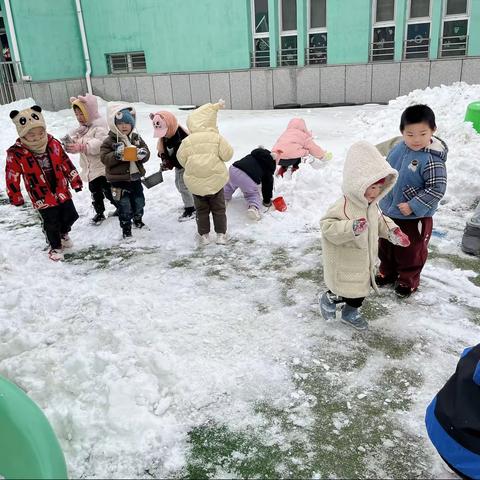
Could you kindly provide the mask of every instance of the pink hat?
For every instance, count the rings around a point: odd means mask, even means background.
[[[178,122],[174,114],[170,112],[166,111],[159,111],[154,114],[150,113],[150,119],[152,120],[154,131],[153,138],[161,138],[166,136],[170,138],[174,135],[178,127]]]

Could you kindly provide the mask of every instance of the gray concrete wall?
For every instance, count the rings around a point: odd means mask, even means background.
[[[348,103],[386,102],[415,89],[422,89],[428,86],[448,85],[460,80],[469,83],[480,83],[480,56],[462,59],[452,59],[425,61],[392,62],[354,65],[338,65],[294,67],[237,71],[182,74],[105,76],[92,78],[93,93],[107,100],[119,100],[160,105],[198,105],[223,98],[228,109],[269,109],[279,104]],[[64,81],[23,83],[13,86],[18,99],[31,97],[46,110],[57,110],[69,107],[69,98],[86,92],[85,78]]]

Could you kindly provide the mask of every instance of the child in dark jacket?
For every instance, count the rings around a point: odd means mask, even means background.
[[[229,173],[229,180],[224,189],[224,195],[227,202],[231,200],[234,192],[239,188],[242,192],[247,203],[247,215],[254,220],[261,220],[260,209],[261,201],[259,189],[260,183],[262,188],[263,205],[269,207],[271,203],[274,181],[273,177],[276,167],[276,163],[273,155],[270,151],[263,148],[257,148],[240,160],[235,162],[230,166]]]
[[[145,200],[141,179],[145,174],[145,169],[143,165],[149,159],[150,153],[146,144],[137,132],[133,132],[136,121],[135,109],[130,105],[115,103],[109,103],[107,111],[107,119],[110,130],[101,147],[101,161],[106,167],[106,176],[112,187],[112,195],[118,207],[119,219],[124,239],[132,236],[132,219],[136,228],[141,228],[145,226],[142,219],[144,212]]]
[[[50,246],[48,254],[51,260],[55,261],[64,260],[63,249],[72,247],[73,243],[69,237],[69,233],[73,224],[78,218],[78,214],[73,203],[69,189],[69,183],[78,193],[82,188],[82,182],[77,171],[64,150],[61,143],[46,132],[46,126],[41,107],[35,105],[30,108],[20,111],[14,110],[10,112],[10,117],[16,126],[19,137],[14,145],[7,150],[6,169],[6,180],[7,192],[11,203],[16,206],[22,206],[24,202],[20,187],[20,178],[23,177],[24,183],[34,208],[38,210],[43,222],[43,228]]]
[[[184,212],[178,218],[178,222],[184,222],[195,218],[195,210],[193,197],[183,181],[184,169],[177,160],[177,152],[180,147],[182,140],[188,136],[186,129],[179,125],[177,119],[173,113],[166,111],[160,111],[149,116],[152,121],[154,130],[154,137],[158,138],[157,149],[158,155],[162,160],[161,170],[163,171],[175,169],[175,185],[182,198],[184,206]]]
[[[480,479],[480,344],[464,350],[459,361],[455,372],[435,397],[427,409],[425,419],[428,436],[442,458],[453,471],[463,479]]]
[[[380,202],[381,211],[393,220],[410,239],[410,247],[404,248],[394,245],[383,239],[379,243],[379,257],[381,262],[376,280],[378,285],[395,284],[395,292],[399,298],[406,298],[417,289],[420,282],[420,274],[426,262],[428,254],[428,247],[433,225],[432,218],[446,190],[447,182],[446,163],[448,148],[442,140],[434,136],[436,126],[434,113],[427,105],[414,105],[407,108],[402,114],[400,128],[404,140],[392,147],[386,161],[399,172],[398,180],[394,187]]]

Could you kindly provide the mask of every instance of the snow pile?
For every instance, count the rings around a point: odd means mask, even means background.
[[[412,102],[428,103],[437,114],[438,134],[450,145],[448,194],[436,218],[446,237],[433,239],[433,246],[456,255],[465,216],[478,193],[480,138],[463,119],[467,102],[480,98],[480,86],[456,85],[413,92],[384,106],[344,107],[332,109],[285,111],[220,111],[219,129],[235,148],[234,161],[260,145],[270,148],[293,116],[302,116],[322,147],[333,152],[334,157],[318,171],[304,163],[291,180],[277,179],[274,195],[283,195],[289,208],[285,213],[269,211],[259,223],[246,219],[244,199],[237,193],[227,210],[231,243],[225,248],[212,245],[201,251],[195,247],[195,222],[180,223],[175,220],[182,208],[172,172],[164,173],[165,183],[145,192],[147,202],[144,219],[150,230],[134,231],[133,243],[123,243],[117,218],[109,218],[99,228],[89,225],[92,209],[87,187],[73,198],[81,217],[71,231],[75,247],[63,265],[48,261],[37,215],[29,206],[15,208],[5,203],[4,180],[0,181],[0,373],[18,383],[45,410],[64,448],[72,477],[139,477],[152,470],[158,477],[171,475],[186,464],[188,431],[213,421],[235,430],[264,424],[266,418],[255,409],[259,403],[295,411],[297,425],[312,425],[312,413],[295,384],[293,366],[315,361],[313,350],[331,352],[331,359],[364,347],[364,340],[340,325],[321,321],[315,304],[320,286],[319,218],[339,195],[345,152],[360,137],[376,143],[397,134],[401,110]],[[427,264],[422,290],[401,309],[389,297],[377,300],[388,312],[373,323],[371,331],[414,343],[411,353],[398,363],[425,376],[426,381],[413,406],[404,412],[404,424],[424,440],[422,417],[425,404],[451,371],[463,346],[480,330],[469,321],[470,309],[480,308],[478,288],[467,279],[475,273],[432,262]],[[347,378],[332,359],[330,375],[342,385],[334,393],[343,400],[354,388],[367,392],[375,375],[392,359],[378,351],[362,370]],[[189,113],[174,108],[136,103],[138,129],[153,153],[146,172],[152,173],[160,168],[148,114],[163,108],[173,111],[183,126]],[[5,167],[5,152],[17,135],[7,113],[33,105],[31,99],[0,107],[0,169]],[[71,110],[45,113],[48,131],[59,138],[76,125]],[[271,443],[287,441],[289,435],[276,425]]]

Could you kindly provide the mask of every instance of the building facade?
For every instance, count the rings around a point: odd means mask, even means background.
[[[77,9],[80,5],[86,36],[94,92],[106,97],[118,95],[125,100],[141,100],[146,94],[151,103],[200,103],[214,98],[214,94],[229,90],[226,103],[243,108],[260,108],[255,96],[266,96],[265,109],[282,101],[301,103],[306,99],[315,102],[350,102],[347,91],[355,76],[366,92],[356,101],[386,101],[402,92],[402,73],[420,78],[418,88],[432,84],[431,79],[444,83],[464,79],[473,83],[480,67],[480,0],[80,0],[0,0],[0,39],[3,51],[9,50],[15,34],[19,57],[11,60],[21,63],[24,82],[17,75],[16,96],[42,97],[48,88],[53,106],[59,109],[69,91],[83,88],[86,66]],[[399,86],[377,96],[375,72],[387,72],[387,80]],[[303,85],[314,90],[312,96],[299,92]],[[238,102],[236,96],[248,96],[250,101]],[[8,6],[11,11],[11,23],[5,18]],[[161,90],[171,94],[159,95]]]

